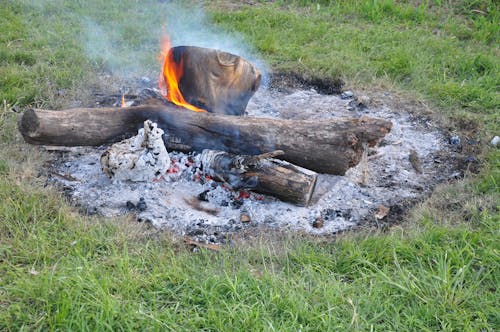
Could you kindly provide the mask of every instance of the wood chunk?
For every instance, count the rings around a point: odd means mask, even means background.
[[[246,223],[251,222],[251,218],[249,214],[247,213],[241,213],[240,216],[240,220],[242,223]]]
[[[220,211],[219,209],[212,207],[204,206],[201,201],[197,198],[196,197],[192,197],[190,198],[184,198],[184,201],[194,209],[203,212],[207,213],[214,216],[217,216]]]
[[[422,174],[423,172],[420,159],[416,151],[412,149],[411,151],[410,149],[409,160],[410,162],[413,167],[417,173]]]
[[[274,196],[284,201],[299,205],[305,206],[309,205],[317,180],[317,173],[281,160],[259,156],[237,155],[227,153],[222,151],[210,150],[204,150],[201,156],[201,160],[204,172],[213,178],[224,182],[234,189],[250,189],[257,192]],[[275,153],[263,155],[266,156],[275,155]]]
[[[100,160],[102,171],[114,181],[126,180],[137,181],[152,181],[166,172],[170,166],[170,159],[162,138],[164,133],[162,129],[158,128],[156,123],[146,120],[144,123],[144,128],[140,129],[137,135],[112,145],[109,149],[102,154]]]
[[[383,205],[379,205],[378,209],[375,215],[375,217],[377,220],[381,220],[385,218],[389,213],[391,209]]]
[[[185,244],[190,245],[196,247],[207,249],[214,251],[218,251],[221,249],[220,245],[214,244],[209,244],[196,241],[195,241],[191,239],[186,239],[184,240]]]
[[[197,107],[213,113],[236,115],[243,115],[249,100],[260,86],[261,75],[257,68],[246,60],[239,56],[218,50],[193,46],[178,46],[171,49],[174,61],[178,62],[182,61],[183,73],[179,83],[179,89],[187,102]]]
[[[322,228],[324,225],[324,219],[320,216],[316,218],[312,224],[312,227],[317,228]]]

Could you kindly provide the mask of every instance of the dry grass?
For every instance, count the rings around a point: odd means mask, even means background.
[[[418,206],[411,210],[410,219],[415,225],[423,217],[438,222],[438,223],[452,226],[464,223],[469,223],[476,226],[485,213],[499,214],[500,204],[498,197],[498,191],[483,195],[478,195],[474,184],[474,180],[470,178],[470,173],[464,180],[458,180],[453,183],[441,184],[436,188],[431,196]]]

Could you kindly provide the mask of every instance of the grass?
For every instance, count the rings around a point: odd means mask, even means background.
[[[384,231],[371,229],[321,240],[293,234],[256,235],[253,239],[215,253],[203,250],[194,255],[167,234],[144,228],[130,219],[106,220],[79,216],[56,192],[44,190],[41,171],[45,153],[22,143],[15,126],[17,111],[26,106],[63,107],[92,97],[94,87],[112,90],[102,72],[123,84],[117,66],[133,67],[127,57],[142,59],[145,71],[153,70],[156,36],[144,35],[146,17],[155,24],[161,21],[162,12],[155,7],[168,8],[169,3],[139,2],[61,1],[9,1],[0,3],[0,103],[0,268],[0,330],[201,330],[494,331],[500,329],[499,298],[499,217],[500,150],[483,146],[484,170],[480,175],[437,189],[431,198],[412,211],[403,224]],[[349,2],[325,1],[280,1],[243,5],[220,1],[209,3],[210,14],[220,29],[237,32],[260,52],[275,70],[294,71],[306,76],[344,79],[350,87],[385,87],[409,94],[431,106],[434,113],[453,120],[460,131],[460,123],[471,121],[480,129],[478,135],[485,143],[492,133],[499,134],[498,75],[498,7],[494,1],[379,1],[360,0]],[[99,52],[89,52],[82,34],[89,29],[106,34],[116,49],[111,59],[94,43]],[[115,55],[130,50],[124,58]]]
[[[301,328],[307,330],[368,330],[372,328],[387,330],[491,330],[500,323],[497,310],[498,299],[494,290],[499,282],[498,217],[478,214],[469,223],[451,227],[424,220],[418,228],[397,230],[388,234],[353,235],[327,243],[319,244],[306,238],[287,236],[282,241],[228,249],[220,253],[203,251],[195,255],[178,248],[163,235],[155,236],[146,242],[141,236],[131,236],[137,229],[107,222],[85,223],[60,206],[60,199],[34,190],[14,187],[3,177],[0,183],[2,205],[0,209],[2,242],[0,267],[2,304],[0,319],[5,329],[132,330],[166,329],[179,330],[261,330],[270,329],[287,330]]]
[[[493,290],[498,282],[498,253],[494,249],[493,236],[462,226],[451,229],[444,226],[430,225],[423,231],[402,232],[365,238],[357,237],[319,246],[313,242],[301,243],[300,238],[292,238],[274,248],[266,244],[255,243],[255,249],[231,249],[219,254],[203,252],[194,256],[184,251],[179,252],[164,240],[136,241],[126,238],[115,226],[108,224],[86,226],[67,218],[54,201],[48,201],[44,195],[26,197],[25,193],[9,190],[11,199],[31,199],[25,206],[8,205],[10,217],[2,209],[2,217],[7,217],[10,226],[2,232],[18,239],[2,250],[2,256],[10,262],[2,267],[2,279],[10,281],[1,288],[9,297],[1,318],[5,325],[13,330],[21,328],[38,329],[102,330],[109,329],[140,330],[155,329],[191,330],[294,329],[369,330],[372,326],[385,330],[481,330],[498,326],[497,299]],[[485,218],[481,227],[493,229],[498,220]],[[19,217],[27,214],[36,215],[36,221]]]
[[[249,41],[270,60],[274,68],[323,77],[335,77],[340,76],[354,86],[368,86],[377,81],[384,80],[395,83],[402,88],[414,91],[431,100],[442,109],[459,109],[484,115],[498,124],[498,117],[493,117],[500,107],[498,88],[500,80],[499,50],[497,46],[500,34],[498,8],[491,4],[488,16],[478,15],[469,19],[458,17],[444,8],[430,9],[428,1],[416,6],[390,1],[353,1],[348,4],[335,2],[325,7],[320,0],[315,6],[294,7],[283,3],[273,6],[247,7],[235,12],[219,11],[214,16],[214,21],[229,30],[244,33]],[[310,19],[304,20],[304,14]]]

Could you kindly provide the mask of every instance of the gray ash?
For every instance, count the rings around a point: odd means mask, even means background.
[[[204,175],[200,167],[199,155],[194,153],[169,152],[172,164],[169,170],[153,182],[121,182],[113,183],[100,171],[99,158],[106,147],[86,148],[74,148],[62,154],[55,153],[50,182],[59,185],[75,204],[81,206],[82,210],[110,217],[134,212],[138,221],[148,221],[156,228],[169,230],[205,243],[223,243],[229,240],[231,234],[259,227],[300,231],[316,234],[330,234],[354,227],[363,222],[372,221],[379,205],[393,207],[386,219],[392,221],[400,217],[400,207],[407,207],[429,195],[437,183],[448,180],[454,171],[450,162],[453,155],[452,147],[447,136],[427,119],[416,117],[402,110],[393,110],[386,106],[350,109],[350,99],[343,100],[336,95],[322,95],[313,90],[274,90],[257,91],[247,107],[248,116],[294,119],[326,119],[334,117],[350,117],[371,116],[390,120],[393,124],[393,129],[379,146],[368,153],[368,157],[344,176],[320,174],[311,206],[301,207],[282,202],[272,197],[245,191],[234,191]],[[422,173],[418,173],[411,164],[409,156],[412,150],[418,155]],[[248,215],[249,222],[242,222],[240,217],[243,212]],[[317,219],[323,222],[318,228]]]

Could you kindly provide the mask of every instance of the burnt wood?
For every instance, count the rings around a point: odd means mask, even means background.
[[[197,107],[213,113],[236,115],[243,115],[249,100],[259,87],[261,80],[261,74],[255,66],[240,56],[218,50],[193,46],[178,46],[171,49],[174,61],[178,64],[182,64],[183,73],[179,83],[179,89],[187,102]]]
[[[283,154],[281,150],[279,154],[273,153],[254,156],[244,155],[236,155],[225,152],[212,150],[204,150],[201,155],[201,159],[203,171],[214,179],[225,182],[233,189],[248,189],[260,193],[271,195],[283,201],[302,206],[309,206],[311,199],[317,180],[317,173],[285,161],[276,159],[271,157]]]
[[[255,155],[277,150],[282,150],[285,154],[279,158],[297,165],[322,173],[343,175],[347,169],[359,163],[364,149],[362,145],[374,146],[391,130],[392,123],[385,120],[367,117],[351,119],[344,118],[316,120],[291,120],[243,117],[206,113],[198,113],[172,106],[145,105],[125,108],[80,108],[57,111],[37,109],[27,109],[19,120],[19,129],[26,142],[33,144],[67,146],[95,146],[112,143],[133,136],[147,119],[154,121],[165,131],[164,139],[167,149],[183,151],[201,151],[205,149],[220,150],[236,154]]]

